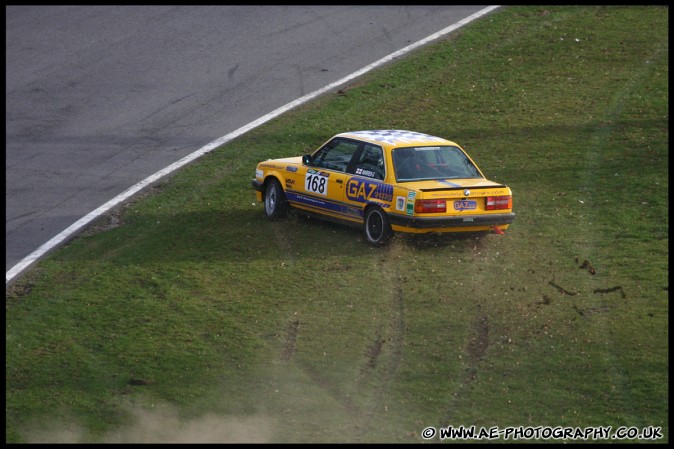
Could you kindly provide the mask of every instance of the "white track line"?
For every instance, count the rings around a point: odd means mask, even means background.
[[[208,144],[196,151],[152,175],[133,186],[80,219],[27,256],[6,273],[6,285],[15,277],[33,263],[50,251],[70,238],[83,227],[141,190],[174,171],[193,161],[216,148],[300,105],[309,101],[372,70],[449,33],[473,21],[494,10],[500,6],[489,6],[438,32],[391,54],[349,75],[320,89],[295,100],[224,136]]]

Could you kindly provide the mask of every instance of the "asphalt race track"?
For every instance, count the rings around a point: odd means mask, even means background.
[[[484,6],[283,6],[6,6],[6,271],[87,214],[136,183],[207,144],[308,93],[313,92],[481,10]]]

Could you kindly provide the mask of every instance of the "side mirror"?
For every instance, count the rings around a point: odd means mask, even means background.
[[[312,164],[312,156],[308,154],[306,154],[302,156],[302,164],[308,166]]]

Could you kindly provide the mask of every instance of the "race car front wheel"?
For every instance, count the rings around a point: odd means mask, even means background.
[[[375,246],[381,246],[386,243],[391,236],[392,232],[391,226],[389,222],[387,214],[378,206],[370,206],[365,213],[365,220],[364,225],[365,235],[368,243]]]
[[[276,179],[272,179],[267,184],[264,193],[264,206],[265,216],[270,219],[282,218],[287,212],[288,204],[283,190],[280,184]]]

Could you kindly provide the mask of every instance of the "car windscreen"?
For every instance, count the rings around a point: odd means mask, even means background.
[[[459,147],[452,146],[422,146],[418,147],[398,148],[391,153],[397,182],[440,179],[477,178],[483,177],[477,168]]]

